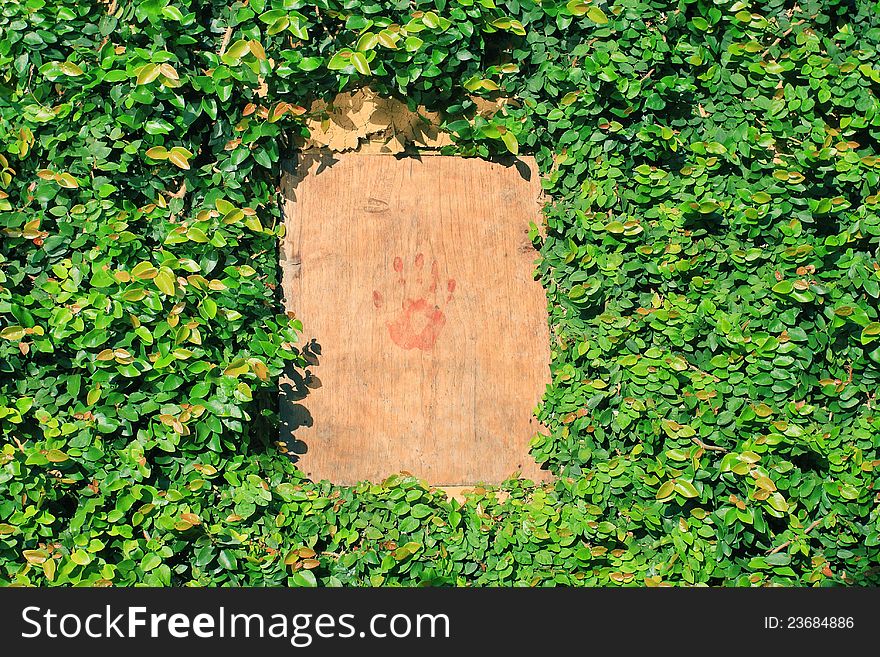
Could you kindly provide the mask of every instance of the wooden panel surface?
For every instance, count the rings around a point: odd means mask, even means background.
[[[361,480],[378,481],[403,470],[439,486],[500,482],[516,471],[535,481],[548,478],[527,452],[529,440],[541,428],[532,415],[549,381],[549,342],[545,293],[533,276],[536,254],[527,235],[530,221],[540,222],[539,183],[534,159],[522,158],[503,164],[474,159],[439,156],[404,156],[323,153],[302,155],[284,179],[287,233],[281,255],[286,307],[304,322],[306,354],[312,364],[304,378],[298,375],[282,383],[282,438],[309,477],[347,485]]]

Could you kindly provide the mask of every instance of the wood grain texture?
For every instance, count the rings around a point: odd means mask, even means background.
[[[287,233],[281,252],[285,305],[303,321],[305,353],[312,363],[305,377],[296,375],[282,383],[282,437],[308,477],[347,485],[363,480],[379,481],[396,472],[409,472],[437,486],[500,482],[515,472],[535,481],[549,478],[528,454],[528,442],[541,428],[533,414],[549,381],[549,341],[545,293],[533,276],[536,254],[527,235],[530,221],[540,222],[540,188],[535,160],[523,157],[506,164],[446,156],[401,157],[326,153],[303,154],[283,180]]]

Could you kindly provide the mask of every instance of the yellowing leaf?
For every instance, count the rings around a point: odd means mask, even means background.
[[[849,500],[854,500],[858,499],[859,495],[859,490],[851,484],[845,483],[839,485],[839,491],[842,498]]]
[[[140,279],[150,279],[155,278],[159,271],[150,263],[145,261],[142,261],[135,266],[131,271],[131,275]]]
[[[249,371],[248,363],[242,358],[231,363],[224,371],[224,375],[236,377]]]
[[[44,562],[49,557],[48,553],[44,550],[24,550],[22,554],[26,561],[32,564],[40,564]]]
[[[675,486],[675,482],[671,481],[666,481],[661,485],[656,494],[656,500],[665,499],[670,497],[674,492]]]
[[[773,410],[765,403],[761,403],[754,407],[754,411],[757,416],[761,418],[765,418],[773,414]]]
[[[101,394],[101,390],[99,386],[90,390],[87,395],[87,405],[90,406],[94,405],[100,398]]]
[[[162,268],[157,274],[154,279],[154,283],[161,293],[172,296],[175,294],[175,278],[170,269]]]
[[[50,462],[56,463],[60,463],[65,461],[69,459],[68,455],[62,451],[57,449],[52,449],[47,452],[46,457]]]
[[[243,219],[245,215],[243,211],[239,209],[234,209],[226,214],[223,218],[222,222],[226,225],[233,224]]]
[[[218,212],[219,212],[223,215],[227,214],[235,209],[235,206],[227,200],[221,198],[215,199],[215,206]]]
[[[146,155],[152,159],[163,160],[168,158],[169,151],[165,147],[161,146],[152,147],[146,151]]]
[[[59,69],[66,75],[70,77],[75,77],[79,76],[83,74],[83,70],[77,65],[71,62],[64,61],[66,62],[61,63]]]
[[[48,559],[42,563],[42,568],[44,573],[49,581],[54,581],[56,570],[56,562],[52,559]]]
[[[138,70],[136,82],[137,85],[145,85],[157,79],[160,73],[160,69],[156,64],[150,63],[143,66]]]
[[[13,326],[8,326],[0,331],[0,338],[1,338],[17,342],[25,335],[25,328],[20,326],[15,325]]]
[[[255,232],[263,232],[264,229],[258,217],[253,216],[248,218],[245,222],[245,226],[254,231]]]
[[[746,463],[756,463],[762,458],[757,453],[750,451],[745,451],[740,454],[739,457],[740,460]]]
[[[677,492],[686,498],[693,498],[698,496],[699,494],[696,488],[691,482],[683,480],[676,481],[674,488],[676,492]]]
[[[597,7],[591,7],[586,11],[586,15],[594,22],[600,25],[608,24],[609,20],[605,13]]]
[[[377,36],[378,43],[384,47],[390,49],[396,49],[399,35],[393,33],[386,29],[382,29]]]
[[[358,41],[355,47],[357,51],[366,52],[374,49],[379,42],[378,35],[369,32],[362,35]]]
[[[265,50],[263,46],[259,41],[255,40],[251,40],[248,45],[251,53],[259,60],[266,60],[267,56]]]
[[[99,361],[109,361],[114,359],[114,349],[104,349],[97,355],[96,359]]]
[[[864,327],[862,331],[862,336],[875,336],[880,335],[880,322],[871,322]]]
[[[755,483],[760,488],[771,492],[776,491],[776,487],[772,480],[767,477],[758,477]]]
[[[253,359],[250,363],[251,368],[254,373],[260,379],[265,381],[268,377],[268,369],[266,365],[261,361],[257,359]]]
[[[192,156],[192,153],[186,149],[181,147],[173,147],[168,155],[168,160],[170,161],[178,167],[186,170],[190,169],[188,161]]]
[[[167,78],[171,80],[179,80],[179,76],[175,68],[167,63],[162,63],[159,68],[161,74]]]
[[[782,495],[778,492],[774,492],[768,497],[767,501],[771,507],[777,511],[784,513],[788,511],[788,505],[786,501]]]
[[[278,121],[289,109],[289,105],[285,102],[281,102],[276,104],[270,112],[268,120],[269,123],[273,123]]]
[[[78,182],[71,174],[64,172],[65,173],[60,173],[56,176],[56,180],[59,184],[61,186],[65,188],[78,188],[79,186]]]
[[[567,8],[570,13],[575,16],[581,16],[587,13],[589,9],[589,3],[585,0],[572,0],[567,3]]]
[[[202,229],[193,226],[188,229],[186,235],[189,240],[198,243],[205,243],[209,241],[209,239]]]
[[[250,51],[250,46],[248,41],[242,40],[238,40],[231,45],[225,53],[225,57],[235,60],[239,59],[245,55]]]

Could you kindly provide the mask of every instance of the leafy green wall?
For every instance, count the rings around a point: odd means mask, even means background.
[[[0,427],[0,581],[37,584],[460,584],[877,584],[880,579],[880,417],[876,416],[880,361],[880,196],[880,4],[867,1],[790,2],[605,0],[413,0],[252,0],[248,2],[7,0],[0,4]],[[536,154],[549,197],[539,270],[551,303],[553,383],[539,412],[551,435],[533,441],[533,455],[560,476],[539,490],[512,479],[504,502],[489,490],[458,506],[408,478],[344,489],[305,481],[273,443],[278,375],[285,366],[304,366],[294,345],[299,325],[280,311],[277,263],[279,157],[302,126],[302,106],[360,83],[444,111],[459,154],[486,156],[517,150]],[[520,106],[490,120],[474,118],[469,93],[518,97]]]

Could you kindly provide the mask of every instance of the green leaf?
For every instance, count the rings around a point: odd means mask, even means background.
[[[424,42],[421,38],[411,35],[406,37],[404,42],[405,48],[407,52],[415,52],[421,49]]]
[[[297,570],[291,576],[294,586],[312,588],[317,587],[317,581],[314,573],[310,570]]]
[[[509,130],[501,134],[501,138],[507,149],[511,154],[517,155],[519,151],[518,142],[515,135]]]
[[[218,562],[221,567],[227,570],[236,570],[238,566],[238,561],[234,552],[230,550],[225,549],[221,550],[218,558]]]
[[[719,209],[719,204],[715,201],[703,201],[698,206],[698,211],[702,214],[711,214],[715,212]]]
[[[778,294],[787,295],[793,291],[793,285],[791,281],[787,281],[783,280],[776,283],[771,289],[774,292]]]
[[[784,513],[788,511],[788,505],[785,499],[780,492],[772,492],[768,498],[767,501],[770,506],[777,511]]]
[[[177,7],[170,5],[163,7],[161,11],[162,15],[172,20],[179,22],[183,22],[184,18],[183,14]]]
[[[291,25],[290,20],[285,14],[275,20],[267,29],[267,35],[272,36],[277,34],[287,29]]]
[[[366,33],[361,36],[356,45],[356,50],[362,52],[373,50],[379,42],[379,39],[377,35],[373,33]]]
[[[778,552],[764,557],[766,563],[772,566],[788,566],[791,562],[791,557],[788,553],[784,552]]]
[[[351,51],[341,51],[341,52],[334,54],[329,61],[327,66],[329,70],[341,70],[351,65],[352,64],[351,59],[352,55]]]
[[[848,500],[857,500],[859,496],[859,492],[857,488],[850,484],[846,483],[840,485],[839,490],[841,497]]]
[[[145,555],[141,562],[141,568],[146,572],[153,570],[157,567],[162,563],[161,557],[153,553]]]
[[[91,555],[81,549],[75,549],[71,554],[71,560],[78,565],[85,566],[91,563],[92,559]]]
[[[200,314],[202,314],[205,319],[215,319],[217,312],[217,306],[216,302],[209,298],[202,299],[200,306]]]
[[[149,329],[144,326],[140,326],[133,331],[141,340],[144,344],[149,345],[153,345],[154,339]]]
[[[351,62],[354,66],[356,71],[362,75],[371,75],[371,70],[365,56],[360,52],[355,52],[351,54]]]
[[[298,67],[301,70],[307,72],[313,71],[319,68],[323,61],[321,57],[305,57],[299,62]]]

